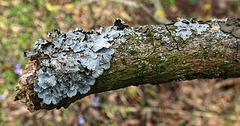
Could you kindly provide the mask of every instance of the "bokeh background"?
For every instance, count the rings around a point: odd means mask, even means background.
[[[14,90],[23,69],[28,61],[23,56],[23,51],[27,50],[31,50],[34,43],[38,38],[47,39],[47,33],[59,28],[64,31],[72,30],[77,27],[81,27],[86,30],[98,30],[100,26],[105,27],[113,25],[113,20],[118,17],[123,19],[129,26],[150,25],[155,25],[168,22],[174,20],[178,17],[196,18],[202,20],[206,20],[214,18],[240,17],[240,0],[131,0],[72,0],[0,0],[0,126],[54,126],[101,125],[111,125],[116,126],[121,125],[125,126],[130,125],[145,125],[149,126],[162,125],[167,125],[193,126],[197,125],[220,126],[225,126],[240,125],[240,79],[230,79],[224,80],[220,79],[208,80],[195,80],[183,82],[173,82],[164,85],[160,84],[156,86],[146,85],[135,87],[134,86],[114,91],[92,95],[74,103],[67,109],[54,110],[48,111],[41,111],[30,113],[23,104],[13,101],[14,94]]]

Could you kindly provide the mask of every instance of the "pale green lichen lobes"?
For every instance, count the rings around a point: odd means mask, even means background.
[[[194,19],[190,20],[182,18],[178,18],[178,21],[174,23],[174,27],[175,26],[177,27],[175,31],[173,31],[173,34],[175,34],[175,36],[179,36],[180,37],[184,40],[185,40],[191,37],[193,35],[191,34],[197,33],[195,34],[199,35],[203,32],[207,31],[209,29],[209,25],[207,24],[202,24],[198,22],[193,20]]]
[[[38,93],[38,97],[42,99],[45,104],[58,104],[63,98],[70,97],[70,98],[74,96],[78,93],[85,94],[92,88],[89,86],[93,85],[98,77],[103,74],[104,71],[110,68],[110,63],[112,56],[116,51],[111,47],[115,38],[119,37],[122,32],[120,26],[116,26],[111,26],[106,29],[100,28],[98,32],[93,31],[89,32],[85,31],[80,28],[77,28],[73,31],[69,31],[65,33],[59,30],[54,31],[58,34],[53,33],[49,33],[49,37],[53,39],[50,41],[40,39],[36,41],[34,47],[33,45],[34,53],[26,52],[25,54],[28,58],[36,55],[40,55],[45,58],[41,59],[40,68],[36,73],[37,79],[38,82],[34,84],[34,91]],[[121,26],[122,21],[120,19],[116,19],[116,21],[120,21]]]
[[[123,23],[121,19],[116,19],[114,25],[105,29],[100,28],[98,32],[93,31],[89,32],[79,29],[65,33],[58,30],[56,31],[58,34],[51,33],[52,41],[38,40],[34,47],[36,53],[25,54],[32,57],[44,54],[47,57],[41,61],[40,69],[35,73],[38,78],[38,83],[34,84],[34,89],[45,104],[58,104],[66,106],[71,103],[58,103],[62,100],[73,101],[88,94],[115,89],[131,85],[147,83],[155,84],[168,82],[178,80],[186,80],[200,78],[218,77],[224,74],[224,69],[232,66],[230,65],[237,57],[234,52],[238,47],[238,42],[233,35],[233,28],[229,34],[221,30],[221,23],[225,23],[227,20],[214,20],[207,22],[199,22],[192,19],[179,19],[171,24],[155,26],[149,26],[129,27]],[[98,88],[91,88],[91,85],[95,86]],[[235,29],[235,30],[238,35],[238,29]],[[214,67],[208,67],[214,64]],[[80,97],[74,97],[75,95]]]

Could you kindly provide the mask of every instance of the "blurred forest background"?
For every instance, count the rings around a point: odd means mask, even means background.
[[[222,126],[227,126],[240,125],[240,79],[230,79],[224,80],[220,79],[208,80],[196,80],[181,82],[174,82],[163,85],[161,84],[157,86],[145,85],[137,87],[132,86],[124,89],[89,96],[72,104],[68,109],[64,109],[48,111],[41,111],[30,113],[24,105],[18,102],[13,102],[14,90],[22,71],[28,61],[23,56],[23,51],[27,50],[31,50],[34,43],[38,38],[47,39],[47,33],[59,28],[64,31],[72,30],[77,27],[81,27],[86,30],[94,29],[98,30],[100,26],[105,27],[113,25],[113,20],[118,17],[123,19],[129,26],[150,25],[155,25],[173,20],[179,17],[196,17],[197,19],[206,20],[214,18],[236,17],[240,17],[240,0],[131,0],[133,1],[125,0],[58,0],[0,0],[0,126],[57,126],[98,125],[111,125],[116,126],[120,125],[124,126],[131,125],[145,125],[149,126],[158,125],[174,125],[185,125],[189,126],[193,125]]]

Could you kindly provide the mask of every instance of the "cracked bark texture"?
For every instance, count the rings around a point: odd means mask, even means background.
[[[87,94],[78,94],[70,98],[64,98],[57,105],[49,104],[51,105],[44,104],[33,89],[33,85],[37,80],[36,72],[40,67],[42,59],[47,58],[42,55],[38,55],[32,56],[23,73],[16,88],[16,93],[15,100],[19,100],[27,106],[30,111],[34,111],[42,109],[50,110],[56,108],[58,109],[62,107],[67,108],[72,103],[89,95],[108,91],[126,87],[133,85],[136,86],[144,84],[150,84],[155,85],[175,81],[179,81],[197,79],[230,78],[240,77],[239,49],[240,33],[240,18],[219,19],[215,19],[207,21],[197,21],[194,19],[180,19],[170,24],[154,26],[150,26],[128,27],[124,24],[115,22],[112,28],[117,27],[117,31],[122,31],[114,35],[113,43],[111,48],[115,49],[115,53],[111,61],[111,68],[104,71],[103,75],[96,79],[95,83]],[[90,34],[88,31],[86,34]]]

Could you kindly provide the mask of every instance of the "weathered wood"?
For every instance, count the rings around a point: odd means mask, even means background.
[[[27,65],[16,89],[17,93],[15,99],[25,103],[30,111],[45,109],[49,110],[51,109],[64,107],[67,108],[71,103],[88,95],[117,89],[127,87],[131,85],[137,86],[143,84],[150,84],[155,85],[175,81],[198,79],[229,78],[240,77],[239,49],[240,33],[240,19],[233,18],[229,19],[215,19],[208,21],[197,21],[194,19],[179,19],[175,22],[166,25],[150,26],[129,27],[119,20],[115,20],[114,26],[109,27],[105,32],[89,32],[83,31],[86,36],[97,33],[100,39],[102,34],[112,46],[110,48],[116,50],[111,60],[111,67],[103,72],[104,73],[97,78],[95,83],[86,94],[80,94],[79,92],[74,96],[70,98],[69,97],[63,98],[58,104],[46,104],[38,96],[36,91],[34,91],[34,83],[38,82],[36,72],[41,68],[42,60],[52,58],[46,54],[40,53],[35,54],[29,53],[30,61]],[[70,50],[69,52],[74,53]]]

